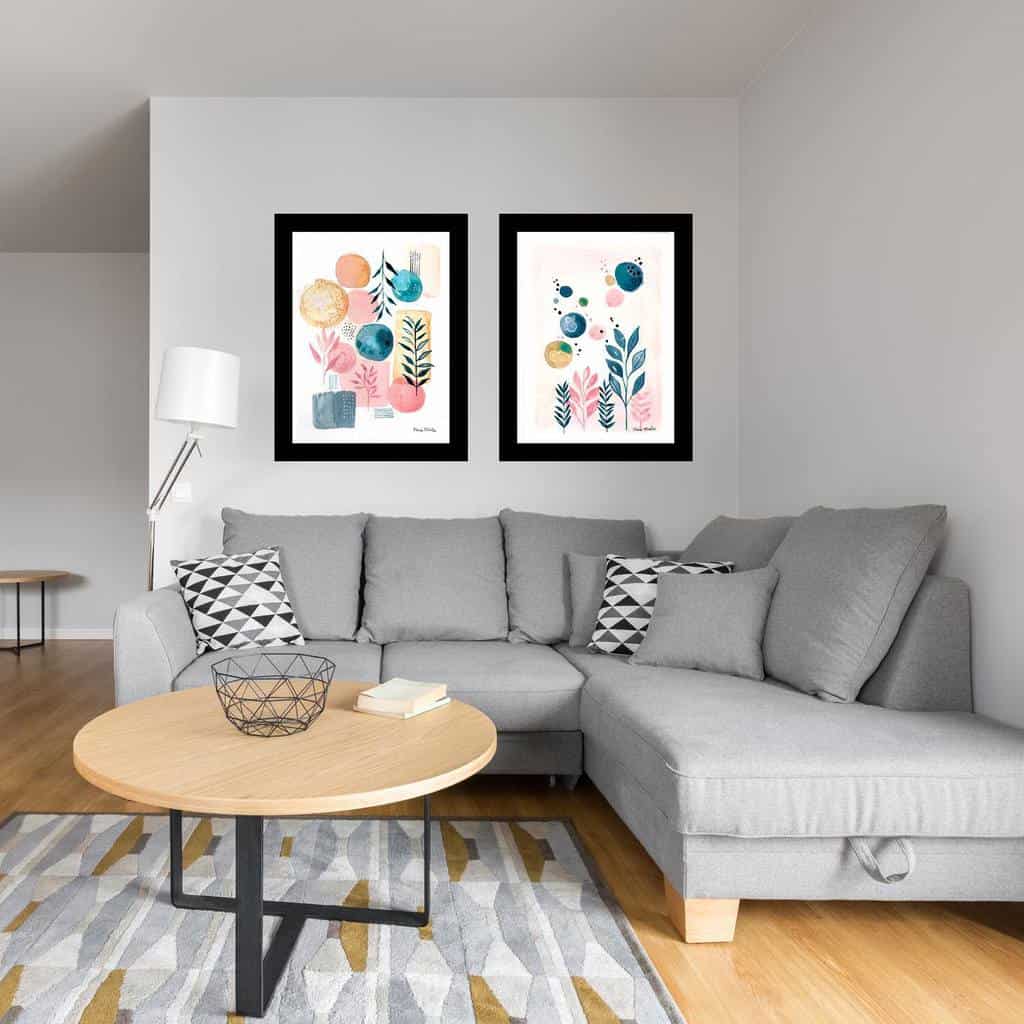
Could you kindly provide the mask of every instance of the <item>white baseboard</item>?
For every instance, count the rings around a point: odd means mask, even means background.
[[[47,640],[55,639],[80,640],[112,640],[112,628],[92,628],[60,627],[47,629],[46,636]],[[38,627],[28,626],[22,629],[22,641],[31,642],[39,639]],[[0,627],[0,639],[7,640],[16,640],[16,628],[11,626]]]

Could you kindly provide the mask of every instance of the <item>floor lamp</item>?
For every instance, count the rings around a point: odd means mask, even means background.
[[[221,351],[187,346],[170,348],[164,353],[155,414],[157,419],[187,424],[187,434],[149,506],[148,590],[153,590],[156,524],[160,513],[193,452],[201,453],[202,428],[208,426],[234,428],[237,424],[240,361],[238,357]]]

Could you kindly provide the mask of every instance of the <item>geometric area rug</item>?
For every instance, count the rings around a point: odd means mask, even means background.
[[[307,920],[264,1020],[292,1024],[410,1024],[433,1021],[448,1024],[614,1024],[684,1024],[678,1010],[567,820],[433,820],[432,917],[421,929]],[[241,1024],[234,1012],[234,918],[232,914],[176,909],[169,902],[168,818],[164,815],[79,815],[17,814],[0,825],[0,1024],[140,1024],[208,1022]],[[266,819],[264,842],[264,889],[266,898],[415,909],[422,900],[422,820],[364,819]],[[233,895],[234,819],[195,817],[183,821],[186,892]],[[269,943],[279,919],[267,917],[264,938]]]

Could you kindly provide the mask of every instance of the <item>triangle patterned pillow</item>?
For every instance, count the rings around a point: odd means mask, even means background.
[[[281,645],[305,645],[305,640],[297,625],[281,572],[278,548],[270,546],[253,552],[171,562],[189,612],[197,640],[197,652],[201,654],[208,650],[248,648]]]
[[[657,582],[660,575],[667,573],[694,574],[727,574],[733,571],[733,562],[682,562],[665,558],[628,558],[609,554],[607,558],[604,591],[594,630],[588,647],[592,652],[625,655],[632,655],[639,648],[652,617],[657,594]]]

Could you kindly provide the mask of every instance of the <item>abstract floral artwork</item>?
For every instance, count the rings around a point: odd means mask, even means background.
[[[466,215],[340,215],[278,214],[275,219],[276,298],[275,423],[276,461],[367,460],[463,461],[467,458]]]
[[[692,458],[691,215],[537,215],[500,216],[500,272],[502,303],[500,326],[500,456],[502,460],[644,459],[685,461]]]

